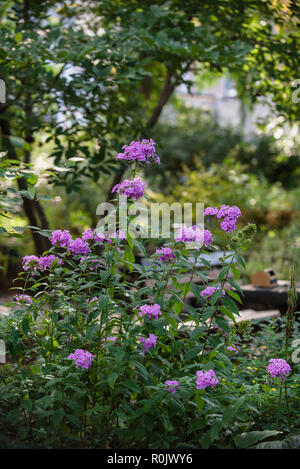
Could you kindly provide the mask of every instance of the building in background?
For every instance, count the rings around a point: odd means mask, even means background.
[[[257,132],[257,122],[270,116],[270,106],[260,103],[255,105],[253,110],[249,110],[241,101],[238,97],[233,81],[224,76],[213,84],[204,88],[203,90],[199,91],[199,86],[193,85],[189,91],[186,85],[180,85],[176,91],[177,95],[181,97],[186,104],[202,110],[210,112],[213,117],[221,126],[228,126],[237,127],[241,129],[245,136],[250,136]]]

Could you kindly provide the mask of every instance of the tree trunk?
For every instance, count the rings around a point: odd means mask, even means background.
[[[29,221],[30,225],[43,229],[49,229],[48,222],[44,211],[39,201],[37,200],[31,200],[23,196],[22,197],[24,211]],[[0,123],[3,145],[8,152],[8,156],[13,159],[18,159],[16,151],[9,139],[10,135],[11,135],[8,121],[0,118]],[[35,246],[36,254],[41,255],[52,246],[49,239],[39,234],[37,230],[31,229],[31,232]],[[19,190],[26,190],[28,189],[25,177],[17,180]],[[30,161],[30,156],[29,152],[25,152],[26,163]]]

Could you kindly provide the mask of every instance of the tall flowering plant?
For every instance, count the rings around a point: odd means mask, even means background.
[[[231,418],[238,410],[242,423],[251,408],[251,399],[246,399],[247,390],[238,382],[229,385],[233,370],[232,360],[238,360],[230,351],[241,292],[238,266],[245,267],[242,255],[255,231],[253,224],[237,231],[237,225],[241,212],[236,206],[206,207],[205,217],[215,217],[220,230],[227,232],[230,254],[220,257],[223,266],[215,279],[209,278],[210,264],[202,255],[215,248],[214,234],[206,228],[202,231],[196,226],[181,228],[172,239],[158,244],[149,266],[138,265],[135,255],[138,250],[145,254],[143,243],[121,230],[109,235],[90,228],[74,239],[69,231],[57,229],[50,234],[51,249],[41,257],[27,255],[23,260],[22,285],[2,334],[12,361],[7,377],[1,385],[0,396],[12,395],[10,402],[4,396],[0,404],[10,417],[17,416],[18,425],[22,425],[24,441],[33,440],[38,444],[50,446],[97,447],[169,447],[182,441],[189,435],[203,447],[210,447],[224,430],[230,433],[239,430],[236,424],[229,428]],[[130,142],[117,157],[134,164],[133,177],[112,188],[133,203],[144,195],[146,185],[137,174],[139,165],[160,164],[153,140]],[[184,302],[191,292],[197,300],[193,307]],[[197,243],[197,248],[188,250],[187,243]],[[17,382],[18,394],[12,391]],[[201,271],[196,267],[202,262]]]

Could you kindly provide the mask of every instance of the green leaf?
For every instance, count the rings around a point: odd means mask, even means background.
[[[238,269],[234,266],[232,264],[231,268],[232,274],[233,272],[234,278],[237,281],[241,280],[240,279],[240,273]]]
[[[212,443],[218,435],[222,428],[222,423],[221,421],[217,421],[213,423],[210,429],[210,442]]]
[[[32,184],[30,185],[35,185],[38,181],[38,176],[35,174],[30,174],[30,175],[27,179],[27,183]]]
[[[22,326],[24,334],[27,335],[29,331],[29,322],[27,318],[25,316],[22,321]]]
[[[56,426],[60,425],[59,424],[62,420],[64,416],[64,410],[61,409],[61,410],[56,411],[53,416],[53,424]]]
[[[218,276],[218,280],[220,280],[220,281],[226,278],[227,275],[230,269],[230,265],[226,265],[226,266],[222,268]]]
[[[87,340],[91,339],[93,337],[97,334],[99,327],[99,325],[94,323],[89,326],[86,331],[86,336]]]
[[[22,33],[20,32],[18,32],[15,36],[15,38],[16,42],[17,42],[21,41],[22,37]]]
[[[263,431],[254,431],[243,433],[239,435],[236,435],[233,439],[236,446],[236,447],[240,449],[247,448],[264,439],[272,436],[277,435],[281,432],[273,430],[272,430],[267,430]]]
[[[241,265],[244,269],[246,268],[246,264],[245,261],[242,256],[238,255],[236,255],[236,259],[240,266]]]
[[[229,324],[227,320],[223,317],[216,317],[215,320],[218,326],[223,330],[228,333],[230,333],[231,329]]]
[[[221,306],[220,305],[219,310],[234,322],[236,322],[234,315],[226,306]]]
[[[117,373],[110,373],[107,379],[109,385],[111,389],[114,389],[115,385],[115,383],[117,379],[119,376],[119,374]]]
[[[231,419],[242,405],[244,404],[245,400],[245,396],[241,396],[241,397],[234,401],[234,402],[231,406],[227,407],[223,415],[222,422],[222,426],[224,426],[228,424]]]
[[[139,374],[145,379],[143,380],[148,380],[148,376],[149,377],[147,369],[140,363],[136,361],[132,361],[132,366],[137,369],[138,374]]]
[[[32,200],[34,199],[34,195],[32,195],[29,191],[25,190],[21,190],[20,192],[23,196],[24,197],[29,199]]]
[[[228,278],[227,280],[229,284],[233,286],[240,294],[242,296],[244,296],[243,292],[240,286],[232,279]]]
[[[199,285],[192,283],[191,282],[190,288],[192,292],[196,297],[198,299],[202,298],[201,297],[201,293],[203,289],[203,287],[202,289]]]
[[[204,407],[205,403],[205,401],[198,395],[200,394],[196,394],[195,400],[196,402],[197,408],[199,413],[201,413]]]
[[[235,302],[231,299],[227,297],[226,296],[223,300],[223,304],[231,311],[236,315],[239,315],[239,311],[237,306]]]
[[[225,289],[225,292],[228,294],[237,301],[242,304],[243,303],[238,293],[235,292],[231,290],[227,289]]]

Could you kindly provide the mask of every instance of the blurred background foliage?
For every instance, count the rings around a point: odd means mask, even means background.
[[[288,267],[292,260],[296,264],[296,276],[300,280],[299,181],[299,141],[294,130],[299,118],[299,104],[292,100],[293,82],[299,75],[299,2],[216,0],[194,1],[110,0],[73,2],[22,0],[15,1],[5,0],[0,7],[0,78],[6,82],[6,102],[0,105],[1,151],[6,151],[6,158],[30,165],[30,171],[38,176],[32,197],[28,192],[31,187],[26,176],[9,180],[1,178],[2,187],[9,187],[21,192],[14,204],[14,214],[0,222],[7,233],[16,233],[14,227],[36,226],[41,229],[69,229],[75,235],[97,223],[96,206],[109,197],[112,185],[118,183],[125,174],[126,165],[116,164],[115,157],[121,146],[139,137],[154,137],[162,164],[158,167],[148,167],[145,173],[149,188],[148,195],[154,201],[202,202],[206,205],[235,204],[241,208],[244,222],[251,221],[258,225],[258,233],[249,253],[245,281],[251,272],[271,266],[278,272],[279,278],[287,278]],[[261,117],[256,133],[245,133],[242,113],[239,126],[221,125],[213,114],[188,104],[177,91],[182,85],[191,95],[196,90],[199,95],[225,75],[233,81],[243,110],[251,111],[258,101],[266,101],[271,110],[272,126]],[[47,250],[46,237],[38,236],[36,228],[23,230],[19,237],[1,235],[0,243],[1,285],[8,287],[19,269],[22,255]]]

